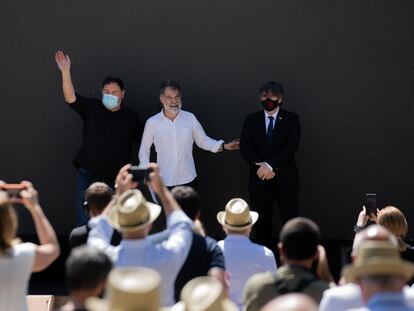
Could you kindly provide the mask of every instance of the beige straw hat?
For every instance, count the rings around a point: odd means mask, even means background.
[[[224,296],[224,292],[222,284],[217,279],[207,276],[195,278],[187,283],[181,291],[181,301],[174,305],[169,311],[238,311],[238,307],[233,302],[228,299],[223,298]]]
[[[101,299],[93,297],[87,299],[86,304],[87,309],[93,311],[157,311],[161,309],[160,304],[160,286],[161,278],[158,272],[152,269],[139,267],[133,268],[116,268],[112,270],[108,277],[105,299]]]
[[[160,214],[161,210],[160,206],[146,201],[140,190],[134,189],[133,190],[129,190],[121,195],[117,200],[112,208],[109,212],[108,217],[108,222],[115,228],[121,231],[129,231],[143,228],[154,222]]]
[[[257,221],[259,216],[257,212],[250,211],[248,204],[244,200],[240,198],[234,198],[227,203],[224,211],[219,212],[217,215],[217,220],[222,226],[227,227],[233,230],[242,230],[250,227],[254,225]]]
[[[342,272],[346,281],[351,282],[356,282],[361,276],[380,275],[397,275],[402,277],[407,281],[411,278],[414,273],[414,264],[410,262],[401,259],[399,250],[391,242],[385,241],[366,241],[361,243],[360,247],[358,248],[356,258],[353,264],[345,266]]]

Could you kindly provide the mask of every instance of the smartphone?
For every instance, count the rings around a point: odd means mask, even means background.
[[[26,189],[26,186],[21,184],[10,184],[2,183],[4,184],[0,184],[0,190],[2,190],[7,192],[9,197],[9,201],[12,203],[22,203],[20,193],[22,190]]]
[[[140,183],[147,183],[149,180],[149,175],[152,171],[152,169],[147,167],[133,166],[129,169],[128,168],[128,172],[133,175],[133,181]]]
[[[373,214],[376,215],[377,213],[377,194],[375,193],[366,193],[365,196],[364,203],[366,210],[366,214],[369,215]]]

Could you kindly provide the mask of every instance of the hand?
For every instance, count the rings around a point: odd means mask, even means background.
[[[224,149],[227,151],[232,151],[240,149],[240,139],[236,139],[232,141],[225,144],[224,145]]]
[[[115,185],[115,189],[118,196],[131,189],[137,188],[138,184],[138,183],[133,181],[133,175],[128,172],[128,170],[131,166],[131,164],[127,164],[121,168],[116,178]]]
[[[150,163],[147,167],[152,169],[152,171],[149,176],[150,180],[150,184],[155,193],[160,194],[163,190],[165,187],[161,176],[159,172],[159,168],[157,164],[155,163]]]
[[[65,55],[62,51],[57,51],[55,54],[55,60],[59,68],[62,72],[65,71],[69,71],[71,66],[71,62],[68,54]]]
[[[378,218],[379,208],[378,210],[377,208],[376,213],[372,213],[369,215],[369,219],[374,222],[377,223],[378,223]]]
[[[19,193],[22,199],[22,202],[26,207],[29,211],[33,209],[37,206],[39,206],[38,193],[33,186],[31,182],[27,181],[22,181],[21,184],[27,187]]]
[[[357,224],[355,224],[359,227],[365,227],[369,219],[369,215],[366,214],[366,208],[364,205],[363,208],[361,212],[360,212],[357,220]]]
[[[257,171],[257,176],[262,180],[269,180],[275,177],[276,174],[270,169],[266,163],[262,162],[258,163],[254,163],[259,166],[260,166],[258,170]]]

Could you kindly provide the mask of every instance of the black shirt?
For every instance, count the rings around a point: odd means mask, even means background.
[[[180,301],[180,293],[185,284],[196,277],[202,276],[206,276],[210,269],[216,267],[225,270],[225,266],[224,257],[222,252],[216,241],[208,236],[204,237],[196,233],[193,233],[193,238],[191,247],[188,256],[175,280],[175,297],[176,301]],[[153,243],[159,243],[168,239],[169,235],[168,229],[161,232],[148,236],[149,240]]]
[[[88,235],[91,229],[88,225],[87,223],[86,225],[80,226],[73,229],[70,234],[69,239],[69,245],[71,250],[76,247],[80,246],[87,243]],[[119,245],[122,238],[121,234],[116,230],[114,230],[113,233],[111,240],[111,245],[115,246]]]
[[[134,141],[140,143],[143,130],[143,125],[134,111],[122,105],[120,110],[113,112],[104,107],[100,99],[86,98],[76,93],[76,101],[70,105],[80,116],[83,121],[83,142],[77,154],[74,159],[74,163],[77,168],[82,167],[90,171],[110,185],[114,183],[115,178],[120,168],[124,165],[131,162],[131,154]]]

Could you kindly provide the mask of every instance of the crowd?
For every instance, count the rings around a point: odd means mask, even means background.
[[[363,209],[358,217],[352,253],[352,263],[343,267],[341,280],[336,285],[330,273],[326,253],[320,243],[321,235],[318,225],[310,219],[299,217],[289,220],[283,227],[279,236],[279,266],[272,251],[266,247],[252,242],[249,236],[260,215],[251,209],[242,198],[231,199],[217,215],[217,220],[226,234],[226,239],[217,242],[207,235],[200,220],[199,197],[195,190],[187,186],[179,186],[170,191],[164,184],[157,165],[151,162],[150,184],[160,201],[160,205],[148,202],[138,189],[127,164],[120,170],[116,179],[115,193],[102,182],[92,184],[85,193],[85,204],[91,216],[88,224],[74,229],[70,237],[72,250],[66,262],[66,282],[68,290],[68,302],[58,310],[160,310],[163,306],[175,310],[243,310],[247,311],[274,310],[414,310],[414,289],[408,286],[414,273],[414,263],[401,257],[412,248],[403,241],[407,231],[407,222],[402,212],[394,206],[387,206],[371,216]],[[18,219],[6,191],[0,191],[0,310],[27,310],[26,297],[30,273],[46,269],[60,254],[55,232],[42,211],[37,192],[31,183],[24,181],[25,189],[20,192],[21,202],[32,215],[40,244],[22,243],[16,236]],[[155,234],[149,234],[152,225],[162,212],[166,218],[166,230]],[[366,226],[370,218],[375,224]]]

